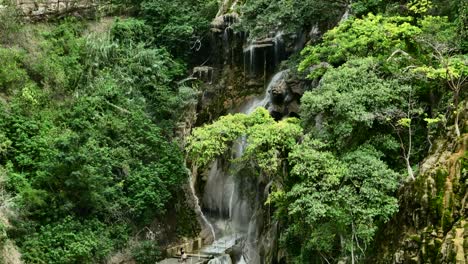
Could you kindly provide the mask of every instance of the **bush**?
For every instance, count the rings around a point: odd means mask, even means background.
[[[184,74],[184,65],[175,60],[165,48],[148,47],[147,25],[140,20],[128,19],[117,22],[113,29],[113,38],[92,39],[83,37],[84,25],[72,20],[62,21],[42,33],[41,45],[29,53],[21,50],[0,48],[0,94],[9,92],[7,100],[0,100],[0,166],[4,166],[8,172],[6,188],[13,196],[21,221],[13,222],[7,234],[20,248],[26,263],[97,263],[105,258],[110,251],[125,246],[133,228],[141,227],[166,213],[170,200],[180,189],[187,176],[182,151],[172,140],[172,128],[187,105],[184,101],[193,100],[195,95],[189,87],[179,90],[175,80]],[[135,255],[143,262],[159,258],[160,252],[155,246],[143,242]],[[122,224],[109,227],[109,222]]]
[[[97,220],[89,220],[81,222],[69,216],[56,223],[52,223],[41,227],[39,231],[31,235],[21,246],[23,259],[28,263],[46,263],[53,264],[76,263],[96,263],[96,260],[103,260],[106,255],[109,254],[113,246],[110,236],[109,229],[103,224]]]
[[[151,42],[153,33],[151,27],[145,24],[145,21],[132,18],[121,20],[117,19],[111,29],[111,35],[113,40],[120,42],[136,42],[134,43],[143,42]]]
[[[22,65],[24,58],[24,54],[22,51],[15,49],[6,49],[0,47],[0,61],[2,65],[0,68],[0,92],[7,93],[11,92],[23,87],[25,85],[29,78],[25,70]]]
[[[83,71],[82,59],[84,54],[85,40],[80,36],[84,29],[83,25],[72,19],[68,19],[61,23],[57,27],[50,31],[43,32],[43,36],[45,41],[41,43],[41,52],[37,61],[30,65],[32,72],[35,76],[40,76],[40,80],[43,86],[50,88],[56,91],[64,91],[65,89],[76,88],[77,84]]]
[[[152,241],[143,241],[133,248],[132,249],[132,256],[138,264],[153,264],[158,261],[162,260],[162,254],[160,248]]]
[[[215,16],[217,9],[217,1],[211,0],[177,0],[173,1],[161,0],[144,0],[141,5],[142,16],[148,24],[153,27],[153,31],[155,35],[156,44],[166,48],[176,57],[185,57],[190,54],[191,47],[195,41],[203,38],[210,28],[210,23]]]
[[[0,6],[7,4],[5,6],[0,8],[0,44],[11,44],[15,41],[17,34],[20,30],[22,26],[20,15],[20,12],[13,6],[8,2],[5,3],[3,0],[0,0]]]

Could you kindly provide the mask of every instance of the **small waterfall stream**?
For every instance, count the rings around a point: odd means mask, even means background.
[[[190,177],[190,188],[192,196],[194,199],[195,209],[209,229],[214,240],[216,240],[216,236],[213,225],[210,223],[206,217],[201,209],[198,198],[195,191],[195,185],[194,187],[195,182],[193,178],[193,177],[192,173],[189,173]]]
[[[216,238],[213,244],[203,249],[202,252],[212,254],[223,254],[227,250],[236,245],[241,245],[242,249],[242,255],[236,263],[240,264],[244,263],[255,264],[260,264],[260,257],[257,248],[257,240],[259,233],[256,214],[261,202],[259,198],[258,181],[251,175],[244,175],[243,170],[245,164],[229,163],[218,158],[211,166],[208,175],[208,179],[204,189],[202,205],[203,210],[212,228]],[[271,89],[281,81],[286,71],[282,71],[277,73],[272,77],[263,94],[250,99],[237,109],[234,112],[249,114],[259,107],[268,107],[270,100]],[[247,142],[245,137],[241,137],[234,144],[232,151],[232,158],[236,159],[242,156]],[[231,259],[225,255],[224,255],[210,261],[211,264],[224,263],[232,263]]]

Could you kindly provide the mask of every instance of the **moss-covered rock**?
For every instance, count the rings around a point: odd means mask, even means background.
[[[376,245],[372,254],[368,259],[368,263],[468,263],[468,224],[466,202],[468,196],[466,184],[468,180],[467,169],[467,157],[468,133],[455,140],[438,140],[435,144],[432,152],[421,165],[420,174],[415,181],[403,186],[399,191],[400,211],[381,231],[377,238]]]

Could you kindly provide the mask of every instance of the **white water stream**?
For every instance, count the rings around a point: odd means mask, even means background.
[[[246,263],[253,264],[260,264],[260,259],[257,248],[257,240],[258,236],[257,223],[255,212],[258,205],[257,197],[252,197],[252,193],[257,193],[257,182],[249,175],[242,175],[241,170],[243,164],[223,164],[223,160],[219,159],[212,163],[204,190],[202,203],[204,211],[204,216],[216,238],[213,244],[202,249],[202,253],[220,255],[221,256],[208,262],[212,264],[232,263],[223,253],[237,244],[242,244],[242,256],[238,264]],[[272,77],[263,94],[250,99],[235,111],[239,113],[250,114],[258,107],[266,107],[270,104],[271,92],[272,88],[281,81],[286,71],[282,71],[277,73]],[[232,158],[240,158],[243,154],[246,144],[246,138],[242,137],[234,143],[232,154]]]
[[[199,200],[196,194],[194,185],[195,183],[195,182],[191,173],[189,173],[190,177],[190,187],[191,193],[194,199],[195,203],[195,208],[196,210],[200,215],[203,221],[207,226],[210,230],[211,234],[212,235],[214,240],[216,240],[216,236],[213,225],[210,223],[206,217],[201,209],[199,202]]]

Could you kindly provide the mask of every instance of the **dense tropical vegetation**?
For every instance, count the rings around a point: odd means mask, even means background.
[[[128,247],[137,263],[153,263],[162,257],[161,246],[178,237],[198,235],[199,227],[182,191],[188,179],[184,153],[176,136],[178,124],[197,101],[197,83],[179,82],[186,77],[198,44],[209,38],[210,25],[221,3],[215,0],[143,0],[114,3],[115,12],[124,12],[125,16],[115,18],[107,28],[101,29],[105,17],[90,21],[69,16],[42,23],[27,23],[13,4],[0,2],[0,185],[2,196],[0,218],[10,219],[0,225],[2,243],[8,239],[18,246],[25,263],[102,263],[114,252]],[[318,86],[303,95],[300,117],[275,121],[264,108],[249,114],[228,115],[193,131],[186,148],[191,161],[202,167],[226,152],[238,137],[246,136],[248,144],[244,156],[234,162],[252,161],[260,172],[276,179],[267,202],[275,208],[273,218],[284,224],[280,234],[280,247],[285,250],[291,263],[336,262],[341,259],[354,263],[364,261],[378,229],[398,211],[397,187],[418,177],[418,165],[431,148],[433,139],[451,130],[456,137],[466,132],[465,120],[459,119],[464,107],[468,82],[468,1],[442,0],[374,1],[314,0],[239,1],[232,12],[239,12],[242,18],[235,30],[248,32],[251,38],[260,38],[275,32],[294,35],[316,26],[329,29],[317,43],[307,45],[301,53],[284,63],[298,78],[321,79]],[[142,229],[155,224],[168,225],[170,235],[158,234],[150,239],[141,235]],[[346,8],[351,9],[351,16],[338,24]],[[171,214],[178,214],[178,223],[168,223]]]
[[[266,129],[257,125],[245,130],[250,150],[243,157],[257,162],[259,171],[276,176],[276,185],[267,202],[275,206],[275,218],[284,223],[280,241],[294,263],[324,262],[335,263],[340,259],[351,263],[364,262],[377,230],[399,210],[396,192],[398,186],[417,177],[419,163],[431,149],[433,137],[450,129],[456,136],[460,136],[460,112],[465,111],[459,102],[466,96],[468,58],[465,47],[467,26],[465,17],[467,11],[465,2],[411,1],[404,3],[396,1],[353,1],[354,15],[325,33],[320,43],[307,46],[302,52],[297,74],[320,80],[318,87],[304,94],[301,107],[302,136],[297,133],[282,135],[291,129],[278,124],[277,129],[263,135],[270,139],[263,141],[257,137]],[[240,28],[249,29],[254,37],[265,35],[272,30],[294,32],[321,23],[324,16],[314,20],[315,12],[335,6],[347,6],[343,1],[251,1],[240,9],[245,12]],[[195,129],[189,150],[197,161],[203,163],[224,152],[226,144],[240,136],[229,126],[236,123],[223,118],[211,125]],[[214,137],[211,133],[219,129],[232,137]],[[284,145],[271,145],[277,136]],[[261,162],[267,156],[269,163]],[[233,120],[243,119],[241,115]]]
[[[28,263],[93,263],[105,259],[113,251],[126,246],[130,237],[158,219],[163,221],[168,213],[192,214],[179,192],[187,177],[183,154],[174,137],[175,128],[189,104],[193,102],[195,92],[191,87],[178,85],[176,81],[185,75],[185,65],[181,60],[170,53],[167,46],[154,44],[154,40],[148,33],[153,29],[142,20],[132,18],[115,20],[108,32],[93,32],[93,24],[71,18],[47,24],[33,25],[22,23],[20,17],[5,13],[2,23],[0,57],[3,65],[0,70],[1,115],[0,120],[2,190],[10,196],[14,204],[12,210],[16,214],[7,233],[21,249],[23,260]],[[196,223],[177,223],[177,235],[192,235],[197,233]],[[132,249],[136,255],[145,255],[160,249],[152,247],[145,250],[145,244],[134,243]],[[154,263],[157,256],[143,258],[142,263]]]

